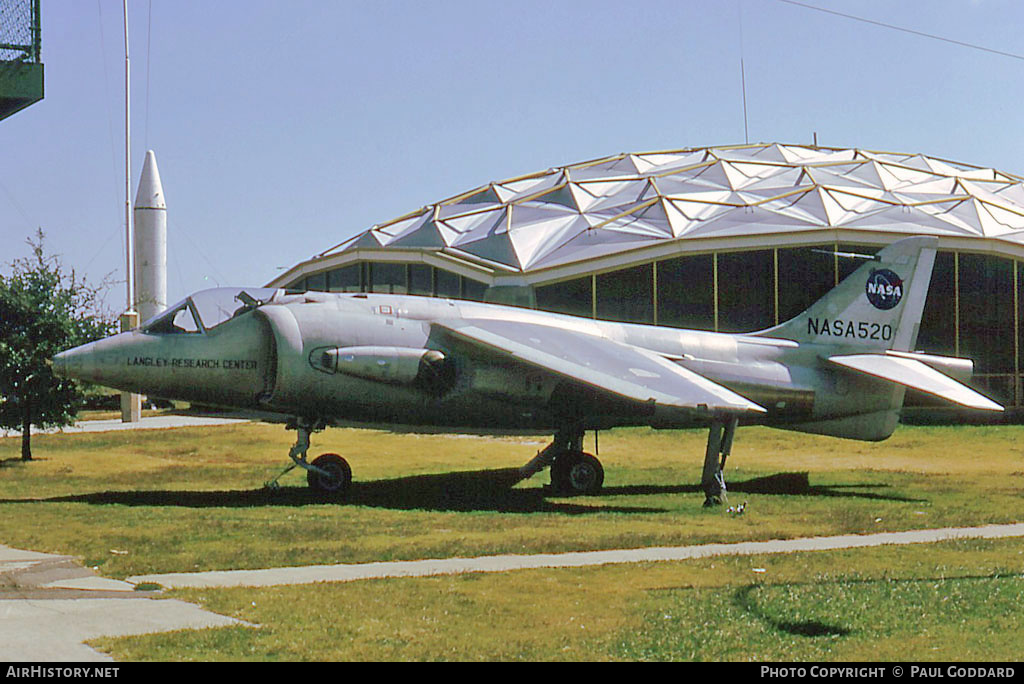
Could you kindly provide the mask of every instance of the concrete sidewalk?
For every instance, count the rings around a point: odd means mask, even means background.
[[[0,662],[87,662],[110,661],[110,657],[85,645],[83,641],[106,636],[125,636],[179,630],[226,626],[246,623],[205,611],[194,605],[180,600],[157,600],[155,592],[137,592],[133,584],[101,577],[79,564],[71,557],[27,551],[0,546]]]
[[[678,561],[717,556],[758,555],[926,543],[956,540],[1024,537],[1024,523],[966,528],[949,528],[900,532],[722,544],[549,554],[488,556],[480,557],[312,566],[270,569],[147,575],[128,578],[130,582],[153,582],[169,588],[198,587],[252,587],[350,581],[371,579],[495,572],[545,568],[566,568],[631,563]]]
[[[146,417],[135,423],[125,423],[118,419],[80,421],[72,426],[61,428],[53,428],[42,430],[33,430],[32,434],[44,434],[65,433],[69,434],[129,430],[152,429],[162,429],[186,427],[203,427],[251,422],[250,419],[227,414],[223,416],[165,415]],[[0,430],[0,437],[20,437],[20,431],[14,431]]]
[[[209,613],[192,604],[176,600],[156,600],[140,598],[81,598],[77,599],[20,600],[0,599],[0,662],[111,662],[112,658],[84,644],[87,640],[103,637],[131,636],[185,629],[197,629],[243,624],[236,620]]]

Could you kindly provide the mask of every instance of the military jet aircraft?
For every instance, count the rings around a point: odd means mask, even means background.
[[[553,432],[553,441],[520,470],[524,479],[549,466],[554,490],[583,495],[599,491],[605,477],[599,460],[582,449],[584,431],[620,426],[709,427],[702,484],[709,506],[727,498],[723,470],[738,424],[755,424],[863,440],[885,440],[895,429],[907,386],[974,409],[1000,411],[1002,407],[962,383],[974,370],[970,360],[913,352],[936,253],[937,238],[913,236],[884,247],[806,311],[778,326],[747,334],[729,334],[602,321],[508,306],[416,296],[352,293],[290,292],[264,288],[223,288],[196,293],[134,330],[57,354],[53,361],[56,373],[123,390],[217,406],[257,410],[288,418],[299,436],[288,454],[316,492],[343,495],[352,480],[349,464],[335,453],[307,461],[311,434],[339,421],[474,428],[544,429]]]

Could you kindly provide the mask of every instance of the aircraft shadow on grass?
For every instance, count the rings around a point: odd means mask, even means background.
[[[996,580],[1017,578],[1020,574],[1012,572],[993,572],[988,574],[984,573],[956,575],[943,574],[909,578],[875,577],[841,577],[831,580],[816,579],[812,582],[786,582],[775,584],[752,583],[737,589],[732,596],[733,605],[777,631],[800,637],[843,637],[853,634],[857,629],[837,622],[827,622],[816,619],[787,619],[778,608],[772,609],[763,604],[768,602],[756,593],[765,589],[783,592],[796,588],[810,587],[817,593],[830,586],[867,586],[883,584],[890,588],[905,585],[935,585],[939,583],[955,581],[989,582]],[[651,590],[659,592],[694,591],[692,584],[659,587]],[[798,613],[802,602],[787,598],[785,609]],[[821,600],[812,591],[804,600],[808,603]]]
[[[811,485],[807,472],[776,473],[775,474],[743,481],[729,482],[727,486],[728,494],[742,493],[768,495],[784,495],[867,499],[909,503],[919,503],[926,500],[882,492],[862,491],[866,490],[884,490],[890,488],[888,484],[866,483],[822,485]],[[703,488],[698,484],[691,485],[639,485],[616,487],[606,487],[602,489],[601,496],[703,493]]]
[[[802,637],[841,637],[851,635],[856,630],[838,623],[833,623],[812,619],[801,619],[788,620],[763,607],[755,593],[764,588],[764,584],[751,584],[737,590],[733,598],[735,605],[747,613],[762,621],[775,630]],[[1017,578],[1019,574],[1013,573],[994,572],[990,574],[938,575],[913,578],[851,578],[845,577],[823,583],[819,578],[812,583],[798,582],[778,584],[775,588],[784,590],[797,587],[812,587],[818,591],[830,585],[865,586],[883,584],[888,586],[909,585],[931,585],[951,581],[968,581],[989,582],[993,580]]]
[[[608,505],[603,501],[609,497],[666,494],[698,494],[702,492],[700,485],[633,486],[605,487],[598,497],[561,498],[545,488],[514,488],[522,479],[517,468],[507,468],[410,476],[400,478],[353,483],[347,496],[336,504],[408,510],[461,511],[467,512],[556,513],[575,515],[602,513],[665,513],[666,508]],[[3,499],[0,503],[72,502],[98,505],[163,506],[194,508],[226,507],[231,508],[316,505],[326,503],[322,497],[303,487],[285,487],[275,490],[264,488],[252,490],[218,491],[111,491],[38,499]],[[729,491],[733,493],[861,498],[902,502],[918,502],[922,500],[873,492],[856,491],[868,488],[881,489],[889,485],[865,484],[810,486],[806,473],[783,473],[729,484]]]
[[[750,585],[739,590],[734,598],[738,606],[746,612],[769,625],[773,629],[795,636],[806,637],[840,637],[847,636],[852,633],[852,629],[837,623],[829,623],[813,619],[805,620],[788,620],[773,616],[766,610],[762,608],[752,594],[758,589],[759,585]]]

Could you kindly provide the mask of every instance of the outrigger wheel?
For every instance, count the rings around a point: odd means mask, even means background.
[[[347,461],[338,454],[328,453],[319,456],[312,461],[311,465],[320,470],[307,470],[307,482],[309,487],[318,494],[334,496],[343,496],[349,490],[352,480],[352,471]]]
[[[556,456],[550,468],[551,485],[555,492],[572,495],[590,495],[597,494],[603,485],[604,471],[600,461],[592,455],[581,451],[566,451]]]

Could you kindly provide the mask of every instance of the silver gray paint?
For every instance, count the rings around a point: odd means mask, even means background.
[[[161,334],[145,327],[65,352],[53,359],[57,372],[124,390],[213,405],[256,409],[309,419],[484,427],[560,429],[576,402],[586,427],[645,425],[680,427],[705,424],[721,414],[739,415],[741,422],[868,440],[888,438],[896,426],[904,394],[904,386],[832,364],[827,358],[841,354],[880,354],[913,350],[934,259],[936,238],[909,238],[888,246],[800,316],[773,328],[745,335],[717,333],[600,321],[507,306],[402,295],[307,293],[289,296],[282,292],[203,333]],[[607,359],[617,351],[670,362],[701,377],[668,379],[678,391],[668,401],[639,401],[635,388],[658,374],[636,367],[628,382],[611,377],[624,372]],[[606,352],[591,371],[609,380],[602,385],[566,369],[590,367],[591,362],[564,353],[549,364],[494,350],[486,336],[508,340],[513,347],[543,355],[546,345],[570,348],[574,340]],[[864,292],[871,269],[893,269],[903,280],[902,296],[893,308],[879,309]],[[426,350],[440,351],[451,365],[450,383],[426,389],[416,382],[408,364]],[[709,405],[705,393],[693,383],[706,379],[749,400],[747,408],[724,399]],[[966,362],[921,356],[925,364],[963,376]],[[514,336],[518,328],[537,343],[535,349]],[[349,359],[351,371],[341,371],[340,354]],[[380,377],[374,377],[373,364],[381,365]]]

